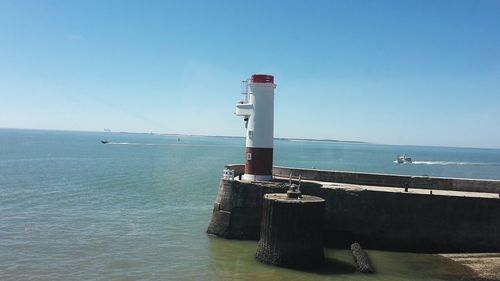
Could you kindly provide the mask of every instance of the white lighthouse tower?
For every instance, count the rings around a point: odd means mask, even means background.
[[[242,93],[245,97],[237,104],[235,114],[238,116],[243,116],[246,123],[246,152],[245,173],[241,179],[251,181],[266,181],[272,179],[274,123],[274,90],[276,86],[272,75],[258,74],[253,74],[249,80],[243,81],[243,89]]]

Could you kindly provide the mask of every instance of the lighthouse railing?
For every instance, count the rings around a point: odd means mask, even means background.
[[[240,101],[240,103],[248,103],[248,80],[243,80],[241,83],[241,95],[243,96]]]

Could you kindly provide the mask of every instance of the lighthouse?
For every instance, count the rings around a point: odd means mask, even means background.
[[[250,181],[267,181],[272,179],[274,124],[274,90],[276,86],[272,75],[260,74],[253,74],[251,78],[242,82],[242,90],[243,98],[236,106],[236,110],[235,114],[244,118],[246,130],[246,150],[245,171],[242,179]]]

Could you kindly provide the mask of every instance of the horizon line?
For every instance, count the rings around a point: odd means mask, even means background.
[[[79,132],[100,133],[111,133],[134,134],[160,135],[177,136],[207,137],[217,137],[236,138],[240,138],[245,139],[245,136],[216,135],[191,134],[171,133],[164,133],[144,132],[122,131],[106,131],[103,129],[102,131],[90,130],[67,129],[33,128],[2,127],[0,127],[0,130],[8,129],[13,130],[22,130],[45,131]],[[497,148],[493,147],[484,147],[462,146],[454,146],[411,144],[396,144],[380,143],[363,141],[351,140],[341,140],[333,139],[317,138],[319,139],[311,138],[305,138],[283,137],[274,137],[273,140],[286,140],[288,141],[293,140],[313,142],[333,142],[340,143],[363,144],[385,145],[398,146],[432,147],[443,148],[456,148],[479,149],[496,150],[500,150],[500,147]]]

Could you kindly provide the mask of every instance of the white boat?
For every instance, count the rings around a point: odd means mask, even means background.
[[[398,155],[395,162],[399,164],[407,164],[412,163],[412,159],[404,154],[402,155]]]

